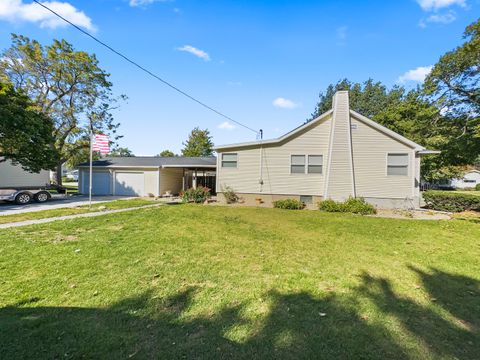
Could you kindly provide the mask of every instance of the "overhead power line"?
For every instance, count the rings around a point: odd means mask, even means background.
[[[199,100],[193,96],[182,90],[144,67],[99,39],[81,28],[59,14],[44,4],[36,0],[32,0],[37,4],[47,10],[73,27],[84,34],[91,38],[95,41],[108,49],[112,52],[121,57],[125,60],[138,68],[144,72],[158,80],[167,86],[200,105],[207,109],[228,120],[236,124],[253,132],[258,135],[259,131],[255,130],[252,128],[240,122],[235,120],[221,112]]]

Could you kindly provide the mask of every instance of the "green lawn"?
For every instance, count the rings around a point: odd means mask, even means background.
[[[73,208],[63,208],[41,211],[32,212],[10,215],[4,215],[0,216],[0,224],[47,218],[93,212],[104,210],[120,209],[124,208],[135,207],[152,204],[154,203],[150,200],[140,199],[131,199],[127,200],[118,200],[110,202],[100,203],[94,203],[90,209],[87,205],[80,206]]]
[[[235,358],[258,359],[312,358],[351,359],[476,359],[480,353],[480,225],[462,221],[422,221],[375,218],[342,214],[255,208],[177,205],[0,231],[0,358],[45,359],[68,358],[115,359],[129,358],[188,359]]]

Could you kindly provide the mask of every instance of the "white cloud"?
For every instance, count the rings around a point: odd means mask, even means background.
[[[185,45],[182,47],[177,48],[178,51],[182,51],[190,53],[206,61],[210,61],[211,59],[208,53],[204,51],[194,47],[190,45]]]
[[[419,82],[423,82],[425,78],[430,72],[432,70],[433,66],[427,66],[423,67],[418,67],[415,69],[410,70],[405,73],[398,78],[397,82],[402,83],[404,83],[410,81]]]
[[[13,23],[23,21],[28,22],[39,23],[41,28],[54,28],[68,26],[68,24],[46,9],[35,3],[26,4],[21,0],[0,0],[0,19],[9,21]],[[87,16],[84,12],[77,9],[68,2],[52,1],[41,2],[77,26],[84,28],[90,31],[96,31],[96,27],[93,24],[91,18]]]
[[[129,4],[131,7],[135,7],[146,6],[151,4],[155,2],[166,2],[171,0],[129,0]]]
[[[456,20],[456,16],[455,12],[451,11],[448,12],[443,14],[433,14],[429,16],[429,17],[425,19],[425,22],[438,23],[447,24],[452,22]]]
[[[234,125],[227,121],[224,122],[218,125],[218,128],[221,129],[228,130],[232,130],[236,128]]]
[[[421,7],[424,11],[433,11],[452,6],[453,5],[457,5],[462,7],[466,7],[466,0],[417,0],[417,2]]]
[[[298,107],[299,105],[291,100],[281,97],[277,97],[279,98],[274,99],[272,103],[275,107],[287,109],[293,109]]]

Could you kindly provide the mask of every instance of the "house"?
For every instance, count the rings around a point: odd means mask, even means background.
[[[12,188],[35,187],[45,187],[50,184],[49,175],[49,170],[42,170],[38,173],[34,173],[26,171],[19,165],[13,165],[10,160],[0,162],[0,188]]]
[[[470,170],[466,172],[465,172],[462,178],[457,179],[453,179],[450,181],[450,185],[456,188],[462,189],[469,188],[475,188],[477,184],[480,184],[480,171],[478,170]]]
[[[215,179],[216,157],[112,157],[93,161],[92,166],[93,173],[92,180],[92,194],[97,195],[153,196],[162,196],[168,194],[177,194],[184,189],[203,185],[211,188],[215,186]],[[89,194],[89,162],[79,164],[79,192],[83,194]]]
[[[350,109],[348,91],[338,91],[333,98],[333,109],[313,120],[276,139],[226,145],[216,147],[217,155],[217,191],[219,200],[223,202],[222,192],[229,186],[248,204],[257,204],[262,203],[267,206],[277,199],[290,198],[297,199],[313,206],[321,199],[345,200],[349,197],[361,197],[378,207],[393,208],[411,208],[420,206],[420,193],[419,186],[421,157],[426,154],[436,153],[396,133]]]

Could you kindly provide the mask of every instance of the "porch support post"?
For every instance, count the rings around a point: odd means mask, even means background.
[[[192,186],[195,190],[197,187],[197,170],[195,167],[194,177],[192,182]]]

